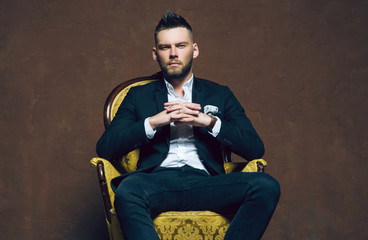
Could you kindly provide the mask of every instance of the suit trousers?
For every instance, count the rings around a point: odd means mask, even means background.
[[[240,172],[211,176],[205,171],[196,169],[188,166],[177,168],[167,168],[159,167],[149,173],[139,172],[129,175],[121,182],[116,191],[115,200],[115,206],[125,240],[158,240],[159,238],[153,225],[152,218],[165,211],[195,211],[208,210],[223,214],[235,214],[225,236],[225,240],[251,240],[260,239],[266,228],[276,207],[280,194],[280,187],[278,182],[267,173],[246,173]]]

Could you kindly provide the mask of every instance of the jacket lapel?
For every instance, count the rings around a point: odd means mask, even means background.
[[[202,95],[201,96],[202,87],[199,81],[195,78],[193,80],[192,98],[192,102],[195,103],[201,104],[203,102],[201,97]],[[202,112],[204,110],[202,109],[201,109]],[[203,108],[203,106],[201,107]]]
[[[157,109],[157,113],[158,113],[164,110],[164,103],[166,103],[168,101],[167,90],[163,80],[160,80],[156,86],[155,94],[155,98]]]
[[[164,103],[168,102],[168,95],[166,86],[162,78],[158,83],[156,87],[155,93],[155,98],[157,109],[157,113],[164,111]],[[167,125],[157,129],[158,132],[162,131],[166,140],[167,147],[168,145],[169,147],[170,139],[170,125]]]
[[[193,80],[192,98],[192,102],[195,103],[200,104],[201,106],[201,110],[199,111],[203,112],[203,97],[202,99],[203,94],[201,94],[202,90],[203,90],[201,85],[200,81],[198,81],[195,77]],[[199,132],[199,127],[193,127],[193,132],[196,140],[197,140],[198,130]]]

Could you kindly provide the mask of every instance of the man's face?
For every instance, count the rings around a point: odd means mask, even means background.
[[[157,42],[156,47],[153,48],[153,59],[158,62],[162,71],[164,75],[167,80],[183,80],[192,73],[192,60],[198,56],[199,52],[197,44],[193,42],[191,34],[186,28],[182,27],[168,29],[160,31],[157,35]]]

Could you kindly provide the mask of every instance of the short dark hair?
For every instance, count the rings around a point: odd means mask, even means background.
[[[181,16],[171,11],[167,11],[162,17],[155,29],[154,35],[156,44],[157,44],[157,35],[160,31],[164,30],[169,29],[180,27],[184,27],[184,28],[188,29],[193,39],[193,34],[192,29],[188,22]]]

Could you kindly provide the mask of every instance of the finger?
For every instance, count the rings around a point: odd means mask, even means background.
[[[167,107],[174,106],[175,105],[179,105],[183,103],[179,101],[174,101],[172,102],[168,102],[164,103],[164,106]]]
[[[182,113],[194,116],[198,116],[198,115],[200,112],[196,110],[193,110],[186,108],[182,109],[180,109],[179,112]]]
[[[193,119],[193,116],[188,114],[180,113],[175,113],[170,115],[171,121],[180,121],[187,118]]]
[[[176,106],[164,107],[165,110],[169,113],[181,110],[181,106],[177,105]]]
[[[196,103],[184,102],[186,103],[181,104],[184,106],[190,109],[195,110],[199,110],[201,109],[201,105]]]
[[[182,118],[182,119],[175,121],[174,122],[175,125],[192,125],[192,124],[194,120],[193,118]]]
[[[184,107],[185,108],[180,108],[174,111],[168,110],[166,110],[170,113],[171,112],[175,112],[175,114],[183,114],[190,115],[192,117],[196,117],[198,116],[200,112],[196,110],[192,110]]]
[[[200,106],[193,106],[189,107],[181,105],[174,105],[176,106],[164,107],[164,108],[168,113],[176,111],[178,111],[189,114],[197,115],[199,114]]]
[[[184,106],[188,108],[200,110],[201,109],[201,105],[196,103],[187,102],[173,101],[175,102],[170,102],[164,103],[164,107],[166,107],[170,108],[174,106]]]

